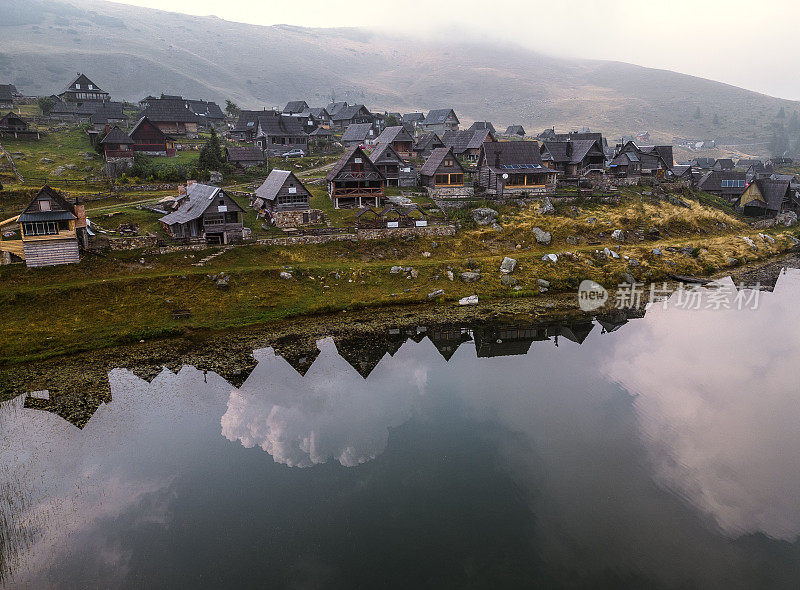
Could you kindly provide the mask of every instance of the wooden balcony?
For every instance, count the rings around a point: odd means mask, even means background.
[[[382,187],[365,187],[361,188],[334,188],[331,196],[335,198],[366,197],[370,198],[379,197],[383,197],[384,191]]]
[[[134,154],[133,150],[105,150],[105,156],[107,159],[112,158],[133,158]]]

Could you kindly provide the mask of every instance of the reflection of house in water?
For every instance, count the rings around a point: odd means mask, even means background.
[[[89,380],[79,384],[72,381],[62,384],[70,389],[66,391],[61,387],[47,387],[48,394],[28,393],[24,399],[24,408],[46,411],[57,415],[82,430],[95,413],[101,404],[111,402],[111,390],[107,376],[100,382]]]
[[[500,324],[475,327],[473,331],[477,356],[481,358],[500,356],[525,355],[534,341],[542,341],[548,339],[547,327],[523,324],[517,325]]]
[[[220,376],[233,386],[239,389],[252,372],[258,363],[250,350],[247,350],[235,348],[211,357],[202,357],[195,361],[190,356],[186,360],[186,364],[192,365],[199,370],[206,372],[213,372]]]
[[[601,326],[601,334],[610,333],[616,331],[624,325],[628,323],[628,318],[625,312],[625,310],[619,309],[596,318],[597,323]]]
[[[578,344],[582,344],[594,327],[594,323],[589,320],[586,321],[567,324],[560,326],[559,335]]]
[[[340,356],[350,364],[365,380],[383,357],[384,357],[388,350],[388,346],[385,338],[358,337],[350,338],[334,339],[335,346]]]
[[[274,353],[283,358],[301,376],[305,376],[308,371],[321,352],[314,341],[308,342],[284,341],[273,344]]]
[[[467,330],[457,325],[443,325],[429,328],[427,335],[430,341],[446,361],[450,359],[461,344],[472,340],[472,338]]]

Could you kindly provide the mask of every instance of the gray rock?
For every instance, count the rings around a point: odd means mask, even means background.
[[[399,266],[392,266],[389,272],[391,273],[389,274],[398,274],[402,272],[403,270],[403,268]]]
[[[39,160],[39,163],[44,164],[50,164],[54,163],[54,160],[44,157]]]
[[[443,289],[438,289],[428,294],[428,299],[434,299],[438,297],[443,296],[445,292],[444,291]]]
[[[540,289],[541,288],[549,289],[550,285],[550,282],[544,279],[537,279],[537,285]]]
[[[660,256],[662,255],[662,251],[658,248],[654,248],[653,250],[652,248],[652,254],[655,256]]]
[[[425,252],[423,252],[422,255],[425,258],[429,258],[431,255],[431,253],[427,251]]]
[[[611,250],[610,249],[609,254],[612,259],[619,259],[620,257],[618,253],[615,251]]]
[[[550,262],[555,263],[558,261],[558,257],[556,254],[550,253],[542,257],[542,260],[546,262]]]
[[[787,211],[776,216],[775,219],[776,224],[782,225],[788,227],[795,226],[798,222],[798,216],[796,212],[792,211]]]
[[[741,239],[749,246],[755,251],[757,252],[758,248],[757,246],[753,240],[746,236],[741,236]]]
[[[446,275],[448,279],[448,280],[453,281],[454,279],[454,274],[452,271],[448,270],[447,272],[446,270]]]
[[[549,198],[550,197],[545,197],[541,204],[539,209],[539,213],[543,215],[551,215],[555,213],[555,208]]]
[[[287,280],[292,278],[293,275],[289,272],[285,271],[281,271],[280,274],[280,278],[285,279]]]
[[[469,305],[477,305],[478,303],[478,296],[476,295],[472,295],[460,299],[458,303],[462,306]]]
[[[58,166],[50,173],[55,176],[59,176],[64,174],[66,169],[62,166]]]
[[[628,263],[629,266],[632,267],[637,267],[641,264],[640,263],[637,258],[631,258]]]
[[[616,240],[619,241],[624,241],[624,233],[621,229],[617,229],[612,232],[611,237]]]
[[[552,237],[551,233],[543,230],[538,227],[533,227],[531,230],[538,244],[548,245],[551,243]]]
[[[488,208],[478,208],[471,211],[472,217],[478,225],[491,225],[495,224],[499,213],[495,210]]]
[[[416,269],[411,269],[409,275],[410,273],[411,278],[415,279],[418,277],[419,273],[420,272]]]
[[[515,270],[517,262],[515,259],[508,257],[504,257],[504,258],[500,266],[500,270],[502,273],[509,274]]]
[[[501,284],[504,286],[513,287],[518,285],[518,280],[514,277],[510,275],[505,274],[501,276]]]
[[[230,283],[230,277],[227,275],[223,275],[225,276],[220,276],[216,281],[216,286],[221,289],[224,289],[229,287]]]
[[[738,259],[730,257],[726,261],[728,266],[738,266],[739,262]]]
[[[580,243],[580,238],[576,236],[568,236],[566,239],[566,243],[570,245],[579,245]]]
[[[775,239],[771,236],[767,234],[759,233],[759,237],[763,240],[770,243],[775,243]]]
[[[787,236],[794,246],[796,246],[800,245],[800,240],[799,240],[793,236]]]
[[[460,276],[462,280],[467,283],[477,282],[481,278],[481,274],[477,272],[471,272],[463,272]]]
[[[674,205],[685,208],[691,208],[690,204],[673,195],[667,195],[662,198],[666,201]]]

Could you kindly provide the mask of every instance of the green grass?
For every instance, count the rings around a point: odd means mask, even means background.
[[[62,186],[64,180],[73,179],[82,180],[88,178],[97,178],[102,180],[104,164],[102,157],[95,152],[85,131],[81,128],[73,128],[65,130],[54,131],[45,135],[39,140],[22,140],[4,137],[2,143],[8,153],[23,153],[22,157],[13,156],[19,173],[26,179],[26,184],[44,184],[43,178],[52,180],[55,186]],[[76,170],[66,170],[60,175],[53,175],[54,169],[68,165],[75,166]],[[53,163],[40,163],[41,158],[53,159]]]

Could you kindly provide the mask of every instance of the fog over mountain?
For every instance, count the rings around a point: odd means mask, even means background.
[[[534,132],[553,125],[562,130],[587,125],[613,136],[648,130],[654,138],[671,142],[675,136],[738,143],[765,139],[782,106],[787,117],[800,109],[800,103],[772,97],[706,79],[618,62],[552,57],[517,46],[453,35],[408,38],[394,37],[381,30],[357,28],[306,28],[285,25],[263,26],[229,22],[215,17],[198,17],[112,3],[71,0],[5,0],[7,17],[0,24],[0,82],[12,81],[27,94],[59,93],[77,71],[82,71],[115,98],[137,101],[147,95],[163,92],[221,101],[229,97],[241,106],[253,108],[280,106],[290,99],[304,99],[313,105],[323,105],[332,98],[363,103],[373,110],[413,111],[453,106],[464,121],[489,119],[499,127],[519,123]]]

